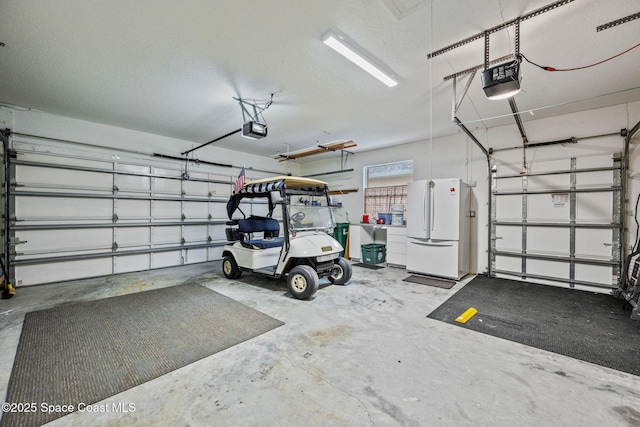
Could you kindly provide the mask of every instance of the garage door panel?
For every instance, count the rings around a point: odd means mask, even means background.
[[[191,226],[185,225],[183,231],[183,235],[186,241],[190,243],[200,241],[206,241],[208,234],[207,225],[193,225]]]
[[[185,264],[191,264],[204,262],[208,261],[208,251],[205,247],[204,249],[191,249],[186,251],[185,258]]]
[[[182,251],[173,251],[169,252],[158,252],[153,254],[151,268],[162,268],[174,266],[181,265],[183,264],[182,259]]]
[[[208,255],[208,259],[209,261],[214,260],[218,260],[222,259],[223,246],[218,246],[220,247],[212,247],[208,249],[209,253]]]
[[[118,200],[116,212],[119,219],[123,221],[135,219],[144,219],[149,222],[151,206],[151,202],[146,200]]]
[[[176,179],[172,179],[160,177],[153,177],[153,183],[154,191],[161,194],[167,194],[180,195],[182,187],[181,186],[181,181]],[[159,173],[157,170],[155,173]]]
[[[497,238],[495,242],[497,250],[518,250],[522,248],[522,227],[502,226],[496,226],[496,236]]]
[[[577,229],[575,237],[576,247],[581,249],[579,255],[603,258],[611,258],[612,252],[612,234],[611,230],[603,229]]]
[[[123,273],[146,270],[150,268],[150,254],[139,254],[141,255],[119,256],[114,261],[115,266],[114,273],[118,274]]]
[[[617,279],[613,275],[611,266],[586,265],[584,264],[578,264],[575,268],[575,280],[592,283],[608,283],[615,284]]]
[[[121,171],[131,172],[135,174],[142,174],[140,175],[133,175],[123,174],[117,176],[117,187],[121,193],[134,192],[149,191],[151,179],[149,176],[141,176],[144,174],[150,174],[150,168],[141,166],[125,165],[120,164],[118,168]]]
[[[181,202],[177,201],[163,201],[155,200],[153,207],[153,214],[155,218],[178,220],[181,218],[182,212]]]
[[[209,232],[213,240],[226,240],[226,225],[217,225],[210,227]]]
[[[613,185],[613,175],[611,171],[598,171],[585,174],[576,174],[576,184],[577,188],[592,187],[598,186]]]
[[[46,218],[77,221],[77,219],[111,219],[113,210],[113,200],[95,199],[63,198],[53,197],[18,197],[15,202],[15,214],[18,219],[41,218]]]
[[[595,221],[604,222],[611,221],[612,217],[613,197],[613,192],[596,192],[594,193],[579,193],[576,200],[577,204],[576,208],[578,217],[582,221]]]
[[[51,251],[67,251],[111,248],[112,242],[112,230],[108,228],[100,229],[65,229],[43,230],[21,230],[16,232],[16,236],[25,243],[18,246],[18,252]]]
[[[183,208],[184,215],[188,219],[207,219],[209,214],[209,210],[208,203],[200,202],[185,202]]]
[[[556,277],[564,279],[569,279],[570,269],[568,264],[564,262],[551,261],[534,259],[527,259],[527,272],[531,274],[550,277]]]
[[[205,182],[195,181],[184,181],[184,190],[187,196],[192,197],[198,197],[207,198],[211,189],[210,184]],[[200,173],[202,179],[206,179],[206,175]]]
[[[73,170],[65,170],[59,169],[54,173],[48,168],[25,165],[16,170],[16,182],[20,184],[26,184],[30,185],[39,184],[45,184],[54,187],[59,187],[55,191],[65,191],[65,187],[93,187],[97,190],[101,190],[107,192],[111,191],[113,184],[113,176],[109,173],[98,173]]]
[[[137,245],[144,246],[149,244],[150,240],[151,231],[149,227],[124,227],[116,230],[117,232],[117,241],[120,246],[133,246]]]
[[[527,196],[528,220],[557,222],[562,221],[568,222],[570,216],[569,193],[551,194],[535,194]]]
[[[78,279],[86,277],[94,277],[112,274],[112,267],[110,258],[95,259],[78,261],[61,261],[53,263],[48,263],[35,266],[31,265],[16,265],[15,272],[16,281],[18,285],[26,285],[57,282]]]
[[[529,227],[527,230],[527,250],[532,252],[543,253],[552,253],[565,254],[570,252],[570,233],[569,229],[562,229],[547,227]]]
[[[497,270],[501,270],[513,272],[519,272],[521,269],[521,259],[517,257],[503,256],[499,255],[495,257],[495,267]]]
[[[522,212],[522,198],[519,196],[504,196],[500,198],[500,202],[495,206],[496,210],[496,216],[501,219],[506,220],[517,218],[521,218]]]
[[[531,191],[540,190],[547,190],[568,188],[570,184],[570,174],[560,174],[551,176],[549,175],[538,175],[540,176],[533,175],[527,177],[527,189]]]

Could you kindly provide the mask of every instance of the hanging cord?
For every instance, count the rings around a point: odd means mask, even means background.
[[[588,65],[579,67],[562,69],[552,67],[548,66],[542,66],[531,61],[527,58],[524,54],[520,53],[521,57],[531,64],[540,68],[546,71],[554,72],[555,71],[572,71],[584,69],[599,65],[622,55],[627,53],[632,50],[640,46],[640,42],[632,47],[618,54],[601,61]]]
[[[638,249],[640,242],[640,224],[638,220],[638,208],[640,201],[640,193],[636,200],[635,210],[634,215],[634,220],[636,224],[636,231],[635,242],[630,254],[626,257],[623,268],[622,275],[622,288],[628,290],[629,280],[629,271],[632,258],[638,254]]]

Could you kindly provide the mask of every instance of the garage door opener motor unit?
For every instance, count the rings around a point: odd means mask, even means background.
[[[242,136],[253,139],[259,139],[263,138],[267,136],[267,125],[254,121],[249,121],[244,123],[242,129]]]

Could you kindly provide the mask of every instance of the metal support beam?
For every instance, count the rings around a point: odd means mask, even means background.
[[[187,155],[192,152],[199,149],[214,143],[218,141],[233,135],[242,131],[242,128],[239,128],[226,134],[201,145],[188,150],[181,153],[183,155]]]
[[[2,273],[5,275],[5,283],[15,283],[15,268],[13,262],[15,257],[11,255],[14,251],[14,246],[11,242],[15,240],[15,232],[11,226],[11,222],[15,215],[15,198],[11,192],[11,181],[15,175],[15,166],[11,163],[10,158],[16,155],[9,149],[9,138],[10,132],[8,129],[2,132],[4,180],[4,190],[3,233],[3,264],[7,270]]]
[[[576,250],[576,226],[575,228],[577,217],[577,196],[575,191],[577,183],[577,175],[575,171],[577,167],[577,159],[573,156],[570,160],[570,167],[572,171],[570,175],[570,190],[571,188],[569,204],[569,221],[570,225],[569,230],[569,255],[570,259],[569,264],[569,288],[575,288],[575,274],[576,268],[575,264]]]
[[[525,146],[528,144],[528,139],[525,132],[522,120],[521,120],[520,116],[514,97],[509,97],[508,99],[509,105],[511,109],[516,123]]]
[[[453,120],[463,131],[481,150],[485,156],[487,161],[488,173],[491,174],[491,164],[490,155],[486,148],[479,141],[457,117],[454,117]],[[492,228],[488,225],[491,223],[492,205],[492,201],[491,197],[492,191],[492,184],[493,180],[489,178],[488,183],[488,222],[487,226],[488,240],[489,244],[492,240]],[[491,251],[488,251],[487,255],[488,259],[488,264],[487,269],[490,276],[492,275],[492,262]]]
[[[596,26],[596,31],[599,32],[631,21],[640,18],[640,12],[633,14],[613,21],[603,24],[597,27]]]
[[[575,0],[561,0],[542,7],[531,12],[520,16],[516,18],[496,26],[452,44],[428,54],[426,58],[430,59],[440,55],[449,51],[467,44],[479,39],[485,37],[485,34],[491,34],[506,28],[514,24],[519,21],[523,21],[539,15],[574,1]]]

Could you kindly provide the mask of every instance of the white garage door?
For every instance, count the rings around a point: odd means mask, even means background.
[[[221,259],[222,248],[226,243],[226,203],[239,170],[235,168],[190,164],[190,179],[183,179],[184,162],[139,155],[116,153],[89,147],[47,146],[16,138],[10,141],[8,176],[11,184],[5,201],[10,220],[5,231],[10,241],[8,247],[12,277],[17,285],[31,285],[196,263]]]
[[[503,163],[493,166],[492,179],[491,243],[490,252],[493,273],[499,277],[515,278],[532,282],[600,292],[608,292],[618,287],[622,263],[622,221],[623,173],[621,156],[617,154],[596,156],[592,155],[552,159],[535,163],[535,169],[526,174],[514,173],[520,166]]]

